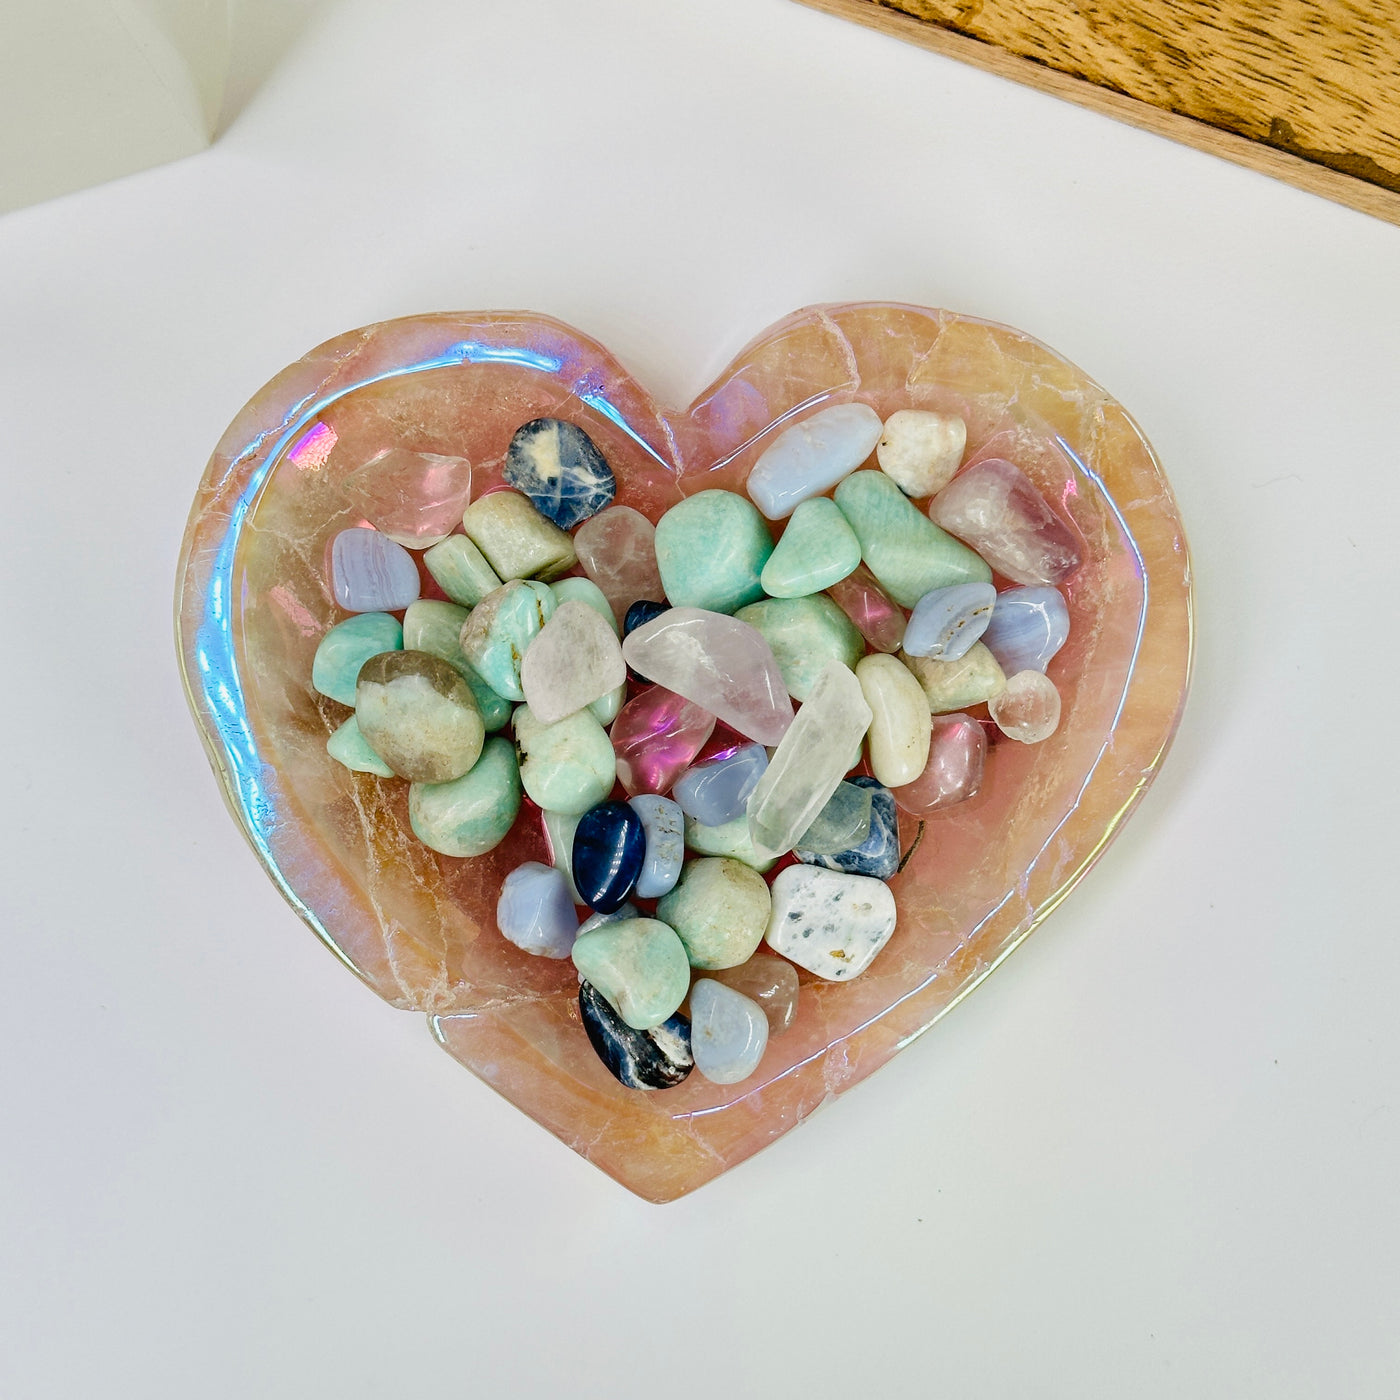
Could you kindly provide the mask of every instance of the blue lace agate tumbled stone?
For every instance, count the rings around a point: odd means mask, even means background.
[[[583,1027],[595,1052],[612,1075],[625,1087],[643,1090],[655,1090],[673,1087],[685,1079],[693,1067],[689,1021],[678,1013],[649,1030],[635,1030],[626,1025],[615,1010],[590,982],[584,981],[580,987],[579,1006]]]
[[[862,775],[845,780],[854,786],[869,789],[871,796],[871,815],[868,835],[858,845],[835,853],[823,854],[797,848],[795,854],[802,863],[819,866],[836,871],[887,880],[897,872],[900,858],[896,804],[892,793],[874,778]]]
[[[672,795],[686,815],[706,826],[718,826],[735,819],[746,811],[748,798],[768,766],[767,752],[761,744],[749,744],[724,757],[694,765],[686,770],[673,786]]]
[[[986,630],[998,597],[991,583],[971,582],[934,590],[924,595],[916,605],[907,624],[903,650],[912,656],[927,656],[938,660],[951,661],[961,659]]]
[[[1068,610],[1062,594],[1054,587],[1014,587],[999,594],[988,626],[981,639],[1008,677],[1025,670],[1043,672],[1067,639],[1069,632]]]
[[[497,924],[502,936],[525,952],[552,959],[568,958],[580,927],[565,878],[558,869],[535,862],[525,862],[509,873],[503,882],[497,906]]]
[[[643,869],[647,850],[646,834],[639,815],[626,802],[608,801],[592,807],[580,819],[573,838],[572,871],[575,886],[586,903],[597,912],[608,913],[620,907],[632,892]]]
[[[420,580],[417,565],[407,550],[377,530],[357,527],[341,531],[333,541],[331,571],[334,596],[339,606],[350,612],[395,612],[405,608],[420,596]]]
[[[504,470],[505,481],[532,501],[537,510],[561,528],[568,531],[611,504],[616,494],[615,476],[604,456],[584,430],[571,422],[541,417],[518,428],[508,448]]]

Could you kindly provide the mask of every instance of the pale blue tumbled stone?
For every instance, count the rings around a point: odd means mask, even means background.
[[[639,917],[639,911],[629,900],[615,910],[607,913],[595,912],[578,927],[579,936],[610,923],[622,922]]]
[[[499,930],[509,942],[531,954],[556,959],[569,958],[579,927],[576,911],[563,876],[558,869],[536,862],[526,862],[509,873],[502,884],[496,915]]]
[[[722,758],[714,759],[689,767],[673,785],[672,794],[686,815],[706,826],[717,826],[735,819],[746,811],[748,798],[768,766],[767,752],[761,744],[749,744]]]
[[[998,594],[989,625],[981,639],[1008,677],[1025,670],[1044,672],[1049,662],[1066,642],[1069,632],[1069,616],[1063,595],[1054,587],[1016,587]]]
[[[417,566],[410,552],[375,529],[353,528],[339,532],[332,546],[332,582],[336,601],[344,610],[360,613],[375,611],[393,612],[404,609],[420,596],[420,580]]]
[[[629,804],[642,823],[646,841],[646,852],[642,872],[633,891],[638,897],[646,899],[658,898],[670,892],[677,883],[683,865],[685,844],[683,812],[678,804],[670,798],[653,794],[640,794],[629,799]]]
[[[800,502],[825,492],[866,461],[880,439],[884,428],[880,417],[868,404],[848,403],[824,408],[781,432],[757,460],[747,480],[747,493],[767,518],[775,520],[788,517]]]
[[[986,631],[997,599],[995,588],[989,582],[970,582],[936,589],[924,595],[916,605],[907,624],[903,648],[909,655],[948,661],[959,660]]]
[[[529,422],[516,431],[508,448],[503,474],[507,483],[530,499],[538,511],[564,530],[570,530],[612,503],[616,493],[615,476],[607,461],[587,433],[575,423],[543,417]]]
[[[386,651],[403,649],[403,630],[398,620],[383,612],[368,612],[345,620],[329,630],[317,646],[312,665],[312,683],[317,691],[343,704],[353,707],[356,701],[356,687],[359,670],[371,657]]]
[[[707,1079],[718,1084],[734,1084],[746,1079],[756,1070],[766,1048],[769,1031],[768,1019],[762,1008],[752,999],[714,979],[702,978],[693,983],[690,993],[691,1027],[691,1049],[696,1069]]]

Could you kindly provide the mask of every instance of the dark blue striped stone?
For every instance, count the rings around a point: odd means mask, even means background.
[[[887,880],[897,872],[900,858],[896,804],[890,791],[871,776],[856,776],[846,780],[854,785],[870,789],[872,794],[871,828],[866,839],[854,848],[827,856],[800,850],[794,852],[802,863],[820,866],[835,871]]]
[[[595,805],[581,817],[574,835],[572,851],[572,870],[575,886],[586,904],[599,913],[611,913],[622,905],[631,893],[644,866],[646,851],[645,830],[636,812],[626,802],[610,801]]]
[[[689,1021],[678,1013],[657,1027],[642,1032],[628,1027],[606,999],[588,981],[580,985],[579,1006],[581,1019],[591,1045],[604,1065],[621,1084],[631,1089],[652,1090],[674,1087],[685,1079],[693,1067]]]

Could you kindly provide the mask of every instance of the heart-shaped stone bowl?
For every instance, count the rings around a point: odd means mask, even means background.
[[[1022,333],[964,316],[901,305],[863,302],[806,309],[761,334],[687,411],[667,412],[596,342],[547,317],[524,313],[440,314],[393,321],[340,336],[276,376],[240,413],[213,454],[192,509],[179,566],[176,630],[186,689],[226,799],[263,865],[300,916],[348,968],[393,1006],[427,1012],[433,1035],[450,1054],[588,1160],[649,1201],[674,1200],[748,1157],[889,1060],[974,987],[1062,900],[1100,855],[1155,776],[1181,716],[1192,658],[1192,605],[1188,549],[1170,488],[1150,447],[1126,411],[1073,366]],[[579,1022],[573,966],[528,956],[501,938],[493,918],[500,881],[519,861],[548,858],[538,814],[528,806],[505,844],[479,859],[443,858],[415,841],[407,824],[407,783],[350,772],[327,756],[326,739],[348,712],[314,691],[309,677],[317,641],[341,617],[327,588],[326,552],[333,534],[360,521],[339,487],[347,472],[390,445],[471,458],[476,496],[498,483],[506,446],[516,426],[545,414],[579,422],[612,461],[620,501],[655,517],[685,494],[717,486],[737,489],[778,426],[821,406],[856,399],[884,415],[906,406],[959,412],[968,423],[968,459],[1011,456],[1085,539],[1086,562],[1066,587],[1073,630],[1049,671],[1064,698],[1061,727],[1043,744],[993,743],[981,794],[918,825],[901,813],[901,848],[913,852],[893,881],[899,927],[868,972],[848,985],[803,978],[797,1018],[746,1083],[720,1087],[695,1074],[671,1091],[625,1090],[596,1059]]]

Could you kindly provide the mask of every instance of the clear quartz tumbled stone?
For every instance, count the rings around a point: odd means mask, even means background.
[[[395,542],[413,549],[423,550],[446,539],[459,523],[471,496],[472,467],[465,458],[391,448],[375,455],[345,478],[343,491],[364,517]]]

